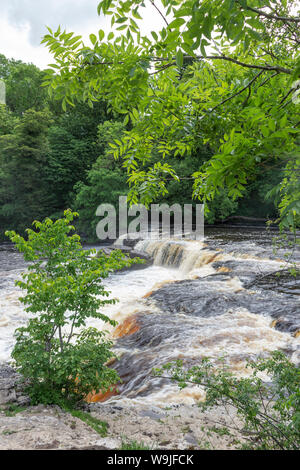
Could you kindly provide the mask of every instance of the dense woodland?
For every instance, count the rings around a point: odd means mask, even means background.
[[[60,216],[66,208],[70,207],[80,212],[78,228],[91,242],[96,239],[95,228],[97,221],[95,212],[98,205],[104,202],[117,204],[119,195],[124,195],[129,192],[127,171],[122,160],[113,158],[109,144],[133,127],[131,123],[124,124],[124,115],[108,109],[106,101],[94,102],[92,108],[86,103],[79,103],[63,111],[62,101],[50,96],[43,84],[45,73],[32,64],[28,64],[0,55],[0,78],[6,83],[6,106],[0,104],[0,239],[5,239],[4,230],[15,229],[22,232],[36,219],[40,220],[48,216]],[[276,168],[261,167],[256,174],[255,179],[248,184],[242,196],[234,201],[228,197],[226,189],[221,190],[212,202],[208,202],[210,210],[206,217],[206,222],[211,224],[221,221],[234,214],[259,218],[277,217],[274,195],[266,199],[267,193],[284,177],[281,168],[283,164]],[[200,139],[190,154],[183,157],[170,154],[164,160],[171,163],[181,180],[179,182],[171,178],[167,181],[167,194],[157,197],[153,202],[184,203],[192,203],[192,174],[214,155],[212,146]],[[160,160],[161,156],[157,150],[145,164],[146,169]]]

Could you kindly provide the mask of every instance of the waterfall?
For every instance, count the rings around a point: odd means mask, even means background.
[[[154,261],[154,265],[176,268],[185,273],[188,273],[196,269],[215,261],[219,260],[223,258],[222,253],[215,251],[208,250],[203,242],[197,241],[183,241],[163,240],[159,241],[155,240],[144,240],[138,242],[135,248],[140,251],[144,251],[152,257]]]

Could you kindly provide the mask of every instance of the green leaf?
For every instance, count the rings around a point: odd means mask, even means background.
[[[121,17],[117,19],[116,22],[117,23],[123,23],[127,21],[127,17]]]
[[[89,39],[90,37],[90,41],[91,41],[94,46],[97,41],[97,38],[94,34],[90,34]]]
[[[247,30],[251,37],[257,41],[261,42],[262,41],[262,37],[261,34],[260,34],[256,31],[251,29],[247,29]]]
[[[177,53],[176,54],[176,63],[178,67],[182,67],[183,65],[183,53],[181,49],[178,49]]]
[[[104,31],[103,30],[99,30],[98,35],[100,41],[102,41],[104,39],[105,35]]]
[[[182,18],[177,18],[171,22],[168,26],[168,29],[176,29],[183,25],[184,23],[185,25],[185,20]]]
[[[142,19],[142,18],[139,14],[137,9],[136,9],[132,11],[132,14],[134,18],[138,19]]]
[[[273,119],[269,119],[268,124],[271,131],[275,131],[276,127],[275,121]]]

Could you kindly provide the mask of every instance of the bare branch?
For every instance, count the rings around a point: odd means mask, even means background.
[[[150,0],[150,1],[153,6],[158,12],[163,19],[167,26],[169,25],[169,24],[165,17],[158,7],[155,5],[154,0]]]
[[[184,55],[184,59],[201,60],[223,60],[231,62],[244,67],[259,70],[271,71],[275,71],[279,73],[292,74],[293,70],[277,65],[272,65],[266,64],[262,65],[245,63],[233,58],[224,55],[200,56],[194,56]],[[177,66],[176,61],[175,63],[175,58],[169,59],[171,58],[157,57],[150,57],[149,60],[153,62],[170,62],[163,69],[173,66]],[[115,65],[115,62],[107,62],[103,61],[105,62],[100,62],[92,64],[85,63],[85,65],[90,66]],[[121,60],[118,64],[123,63]]]
[[[232,99],[237,96],[243,92],[248,88],[250,89],[251,86],[255,80],[259,78],[260,74],[261,76],[263,72],[264,74],[264,70],[262,70],[243,88],[234,94],[219,103],[208,112],[210,112],[214,111],[216,108],[222,105],[228,101]],[[249,96],[248,97],[249,99]]]
[[[270,13],[267,13],[261,10],[251,7],[247,5],[247,7],[243,7],[241,4],[241,9],[252,11],[256,13],[260,16],[262,16],[269,19],[273,19],[277,21],[281,21],[287,23],[291,23],[289,22],[295,23],[299,23],[300,21],[300,17],[286,17],[282,16],[274,15]]]

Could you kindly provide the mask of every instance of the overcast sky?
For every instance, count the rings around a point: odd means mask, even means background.
[[[110,20],[102,17],[99,17],[97,13],[97,6],[100,0],[0,0],[0,52],[9,58],[19,59],[25,62],[31,62],[41,68],[46,68],[48,63],[54,62],[45,46],[40,44],[42,37],[47,33],[46,26],[56,30],[59,25],[68,32],[72,31],[83,36],[87,43],[89,34],[97,32],[99,29],[103,29],[107,32],[109,29]],[[154,10],[148,10],[146,17],[146,30],[151,31],[162,25],[162,20]]]

